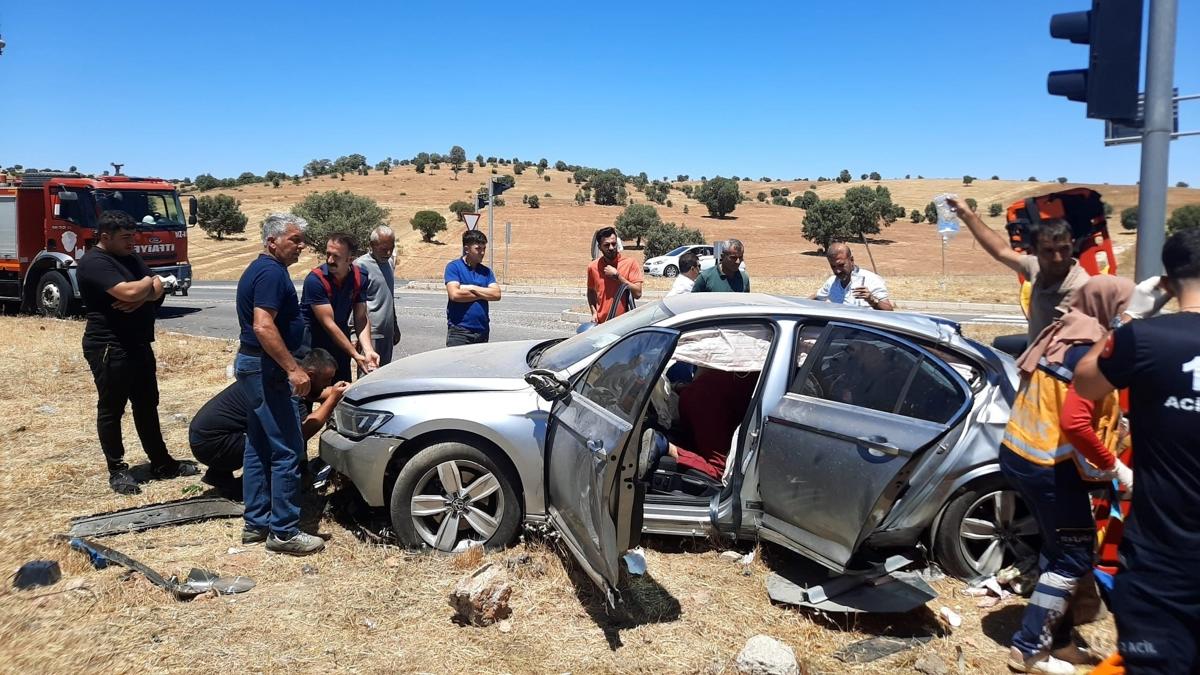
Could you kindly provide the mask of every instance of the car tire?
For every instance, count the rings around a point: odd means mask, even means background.
[[[1033,515],[1018,493],[1002,480],[996,479],[974,483],[958,493],[945,507],[932,540],[934,561],[948,574],[963,580],[970,580],[981,575],[989,575],[1025,556],[1036,556],[1040,546],[1040,537]],[[996,562],[995,554],[989,556],[985,555],[992,545],[999,547],[1000,562]],[[1011,515],[999,515],[1007,510]],[[988,527],[995,529],[990,535]],[[1006,508],[998,508],[1002,502]]]
[[[664,268],[663,272],[663,276],[668,278],[672,278],[678,276],[678,270],[677,266],[673,265],[669,265]]]
[[[37,310],[41,315],[57,318],[68,318],[73,312],[73,289],[66,276],[57,271],[47,271],[39,280],[34,298]]]
[[[390,511],[393,526],[402,545],[414,549],[433,549],[449,553],[458,552],[472,545],[481,544],[488,549],[502,548],[515,539],[521,522],[522,508],[516,488],[517,482],[510,467],[499,465],[488,453],[473,446],[456,442],[434,444],[420,451],[404,464],[392,489]],[[444,484],[443,478],[459,481],[459,490],[451,489]],[[472,487],[480,494],[471,495]]]

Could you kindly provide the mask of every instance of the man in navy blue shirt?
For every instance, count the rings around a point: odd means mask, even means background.
[[[379,364],[379,358],[374,348],[365,292],[366,280],[361,269],[353,264],[353,257],[356,247],[355,241],[348,234],[336,233],[329,236],[326,246],[326,263],[312,270],[304,281],[301,308],[303,317],[311,338],[311,347],[327,349],[339,364],[334,381],[351,381],[351,360],[355,361],[363,372],[372,372]],[[358,350],[350,339],[350,319],[352,313],[358,334]]]
[[[1127,673],[1200,673],[1200,577],[1196,573],[1196,555],[1200,548],[1200,405],[1200,230],[1189,229],[1171,235],[1163,247],[1162,260],[1166,273],[1159,284],[1179,302],[1179,312],[1126,323],[1095,346],[1076,368],[1075,388],[1080,395],[1096,401],[1116,388],[1129,388],[1131,432],[1133,443],[1132,509],[1120,547],[1121,571],[1115,576],[1112,605],[1118,632],[1118,647]]]
[[[482,264],[487,246],[487,237],[477,230],[467,230],[462,237],[463,255],[447,264],[444,277],[448,297],[447,310],[447,347],[488,342],[490,333],[488,301],[500,301],[501,290],[491,269]]]
[[[307,453],[295,398],[305,398],[311,387],[310,377],[295,358],[304,345],[305,326],[288,266],[298,261],[303,245],[306,220],[288,213],[271,213],[262,224],[263,251],[246,269],[238,282],[236,306],[240,329],[240,343],[234,366],[237,378],[242,387],[247,407],[253,413],[248,417],[243,471],[244,529],[242,540],[245,544],[264,542],[269,551],[294,555],[307,555],[324,549],[324,539],[300,531],[300,466]]]

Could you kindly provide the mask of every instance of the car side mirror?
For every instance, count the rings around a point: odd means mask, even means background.
[[[71,191],[60,191],[58,194],[58,198],[60,202],[74,201],[78,201],[78,193]]]
[[[524,376],[525,381],[532,386],[538,395],[547,401],[554,402],[566,397],[569,391],[568,384],[559,378],[558,374],[553,371],[545,369],[536,369],[531,371]]]
[[[198,207],[197,199],[193,196],[189,198],[188,208],[189,210],[188,225],[196,225],[198,221],[197,219]]]

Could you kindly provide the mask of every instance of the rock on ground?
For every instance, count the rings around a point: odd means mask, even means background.
[[[736,664],[738,672],[750,675],[799,675],[800,671],[793,648],[771,637],[760,634],[749,639],[737,657]]]
[[[949,675],[949,669],[942,659],[933,654],[927,654],[920,657],[913,665],[915,670],[926,675]]]
[[[455,610],[456,618],[466,623],[478,626],[486,626],[508,617],[511,612],[508,603],[512,590],[505,568],[488,563],[461,578],[452,590],[448,598],[450,606]]]

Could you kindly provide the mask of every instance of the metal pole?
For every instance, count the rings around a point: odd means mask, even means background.
[[[1166,204],[1169,158],[1169,145],[1172,133],[1173,93],[1173,80],[1176,34],[1177,0],[1150,0],[1144,116],[1139,193],[1137,243],[1135,278],[1139,281],[1161,273],[1161,251],[1165,238]]]
[[[493,232],[494,216],[494,210],[495,206],[494,201],[494,179],[489,177],[488,185],[489,191],[488,210],[489,214],[488,227],[488,242],[489,268],[494,271],[494,236]]]
[[[511,226],[511,222],[506,222],[505,243],[504,268],[503,273],[503,277],[506,283],[508,282],[509,245],[510,241]]]

